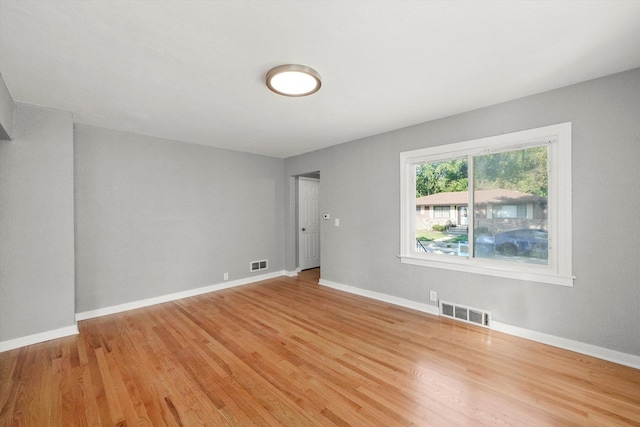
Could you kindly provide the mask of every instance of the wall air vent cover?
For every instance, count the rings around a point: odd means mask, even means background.
[[[440,301],[440,316],[446,317],[460,321],[485,327],[490,327],[490,312],[461,305],[443,301]]]
[[[260,260],[258,261],[254,261],[250,262],[250,272],[258,271],[268,269],[268,260]]]

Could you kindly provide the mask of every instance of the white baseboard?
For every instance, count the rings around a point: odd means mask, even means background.
[[[506,324],[499,322],[491,321],[491,329],[508,334],[567,350],[586,355],[616,363],[638,369],[640,369],[640,357],[633,355],[612,350],[585,343],[543,333],[522,328]]]
[[[84,312],[76,313],[76,321],[84,320],[122,312],[126,311],[181,299],[230,288],[286,275],[286,271],[276,271],[278,272],[269,273],[231,281],[194,289],[141,300]]]
[[[640,356],[632,355],[560,337],[542,333],[498,322],[492,320],[490,329],[500,332],[582,354],[594,357],[634,368],[640,369]],[[333,282],[321,278],[318,284],[350,293],[409,308],[439,316],[439,308],[429,305],[408,300],[401,298]]]
[[[284,275],[288,277],[294,277],[298,276],[298,270],[294,271],[284,271]]]
[[[10,340],[0,342],[0,352],[11,350],[17,348],[55,339],[78,334],[79,333],[77,325],[73,325],[53,330],[26,336]]]
[[[320,279],[318,284],[328,287],[354,294],[381,301],[404,307],[410,308],[419,311],[438,316],[439,314],[439,308],[431,305],[420,303],[402,298],[354,287],[329,281],[324,279]]]

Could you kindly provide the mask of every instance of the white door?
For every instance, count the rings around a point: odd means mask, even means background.
[[[300,177],[298,188],[298,225],[299,269],[303,270],[318,267],[320,266],[320,218],[318,204],[319,179]]]
[[[463,206],[458,208],[458,224],[462,226],[467,226],[468,224],[468,208],[465,206]]]

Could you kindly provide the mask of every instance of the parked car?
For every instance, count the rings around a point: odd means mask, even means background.
[[[548,232],[543,229],[517,229],[498,233],[494,237],[494,243],[495,251],[505,256],[516,256],[529,255],[544,258],[548,257]]]

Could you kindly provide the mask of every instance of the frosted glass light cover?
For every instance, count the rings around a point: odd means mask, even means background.
[[[287,96],[302,96],[309,95],[318,91],[321,85],[320,76],[316,71],[306,66],[290,64],[276,67],[268,72],[267,77],[267,86],[273,91],[279,94]]]

